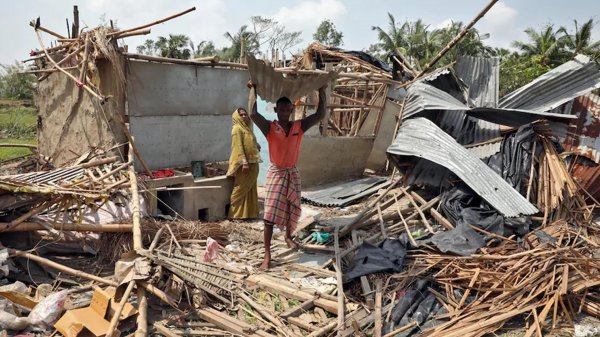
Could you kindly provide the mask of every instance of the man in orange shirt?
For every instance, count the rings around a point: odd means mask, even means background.
[[[325,92],[325,87],[319,88],[319,100],[316,113],[298,121],[290,121],[294,107],[290,99],[286,97],[279,98],[274,109],[277,114],[277,120],[269,121],[257,112],[256,97],[256,85],[250,82],[249,109],[251,119],[265,135],[269,146],[270,166],[267,174],[264,219],[265,228],[264,239],[265,256],[260,268],[264,270],[269,269],[271,258],[270,248],[274,224],[285,232],[285,240],[289,248],[297,248],[298,244],[294,242],[291,236],[297,224],[301,214],[300,201],[301,188],[300,183],[300,177],[296,165],[303,135],[308,129],[317,124],[324,118],[326,97]]]

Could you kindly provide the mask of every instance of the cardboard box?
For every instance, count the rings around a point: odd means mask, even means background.
[[[101,337],[105,336],[111,323],[107,319],[107,310],[109,313],[108,317],[112,317],[118,304],[114,299],[115,289],[111,288],[102,289],[96,288],[93,294],[91,302],[89,307],[70,310],[65,313],[54,326],[64,337],[77,337],[84,331],[97,337]],[[136,314],[137,310],[127,302],[120,316],[120,321]],[[116,329],[114,336],[118,337],[121,333]]]

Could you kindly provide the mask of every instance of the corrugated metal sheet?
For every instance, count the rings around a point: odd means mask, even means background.
[[[442,115],[439,124],[440,128],[453,137],[459,143],[464,145],[482,142],[500,136],[500,130],[499,125],[471,117],[466,115],[465,111],[445,111]]]
[[[530,123],[536,120],[545,118],[550,119],[566,120],[576,118],[575,116],[561,114],[515,109],[478,107],[471,109],[447,93],[432,86],[421,82],[418,82],[411,85],[408,90],[407,97],[403,114],[403,120],[413,117],[424,111],[466,111],[467,115],[493,123],[511,126],[518,126]]]
[[[477,157],[481,159],[485,159],[499,152],[500,152],[503,140],[501,138],[497,141],[467,148],[469,152],[470,152]]]
[[[313,92],[328,83],[337,76],[337,72],[331,72],[315,75],[316,74],[306,75],[299,75],[299,77],[286,77],[280,72],[276,72],[275,69],[267,65],[262,61],[257,60],[251,55],[247,55],[248,68],[252,82],[257,84],[256,90],[258,95],[264,100],[275,103],[279,98],[285,96],[293,100],[303,97]]]
[[[577,116],[538,111],[527,111],[519,109],[499,108],[474,108],[468,111],[467,110],[467,115],[490,122],[503,125],[515,127],[531,123],[537,120],[544,119],[559,121],[569,122],[569,120],[577,119]]]
[[[434,110],[445,111],[443,110],[463,111],[468,109],[468,107],[447,93],[423,82],[417,82],[408,87],[406,100],[402,118],[406,119],[410,118],[423,111]]]
[[[330,207],[340,207],[348,205],[362,198],[372,194],[379,190],[379,189],[387,187],[391,182],[389,179],[381,177],[369,177],[357,180],[314,191],[307,191],[302,193],[302,197],[303,201],[319,206]]]
[[[483,162],[458,143],[432,122],[424,118],[414,118],[404,122],[400,128],[396,139],[387,151],[393,162],[400,163],[402,155],[426,159],[447,168],[455,174],[498,211],[508,217],[534,214],[539,211],[535,207]]]
[[[458,58],[455,68],[456,75],[468,86],[469,107],[497,107],[499,95],[499,71],[500,57],[487,58],[480,57],[462,56]]]
[[[499,103],[499,107],[511,109],[521,109],[539,111],[547,111],[555,108],[566,102],[595,88],[600,87],[600,72],[596,63],[590,60],[589,57],[582,55],[577,55],[574,60],[568,62],[550,71],[534,80],[528,84],[502,98]]]

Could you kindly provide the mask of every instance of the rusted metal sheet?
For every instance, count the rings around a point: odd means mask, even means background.
[[[600,96],[590,93],[578,97],[556,109],[560,113],[577,115],[577,119],[569,123],[566,134],[558,135],[565,150],[590,159],[596,163],[600,163]]]
[[[569,165],[570,171],[574,178],[589,195],[596,200],[600,200],[600,166],[592,161],[581,160],[581,157],[576,160]],[[571,159],[575,159],[575,157],[571,157]]]

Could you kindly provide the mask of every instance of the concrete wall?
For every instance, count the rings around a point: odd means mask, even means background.
[[[36,104],[39,110],[38,115],[38,146],[40,155],[50,157],[55,166],[62,165],[74,160],[91,149],[96,147],[106,149],[126,141],[121,125],[116,114],[124,114],[124,83],[119,83],[110,63],[106,61],[99,60],[97,64],[100,78],[100,92],[106,96],[113,96],[101,106],[99,101],[84,90],[77,87],[72,80],[62,73],[55,72],[45,80],[39,83],[36,98]]]
[[[150,169],[168,168],[190,166],[191,161],[202,160],[206,162],[217,161],[225,161],[229,159],[231,144],[231,130],[232,124],[230,115],[220,116],[162,116],[130,117],[131,127],[137,147]],[[136,161],[136,169],[141,171],[141,166]]]
[[[128,75],[127,98],[132,132],[139,150],[151,169],[187,166],[194,160],[215,161],[228,160],[231,146],[231,114],[237,107],[247,107],[248,91],[246,84],[249,78],[248,72],[244,70],[229,69],[137,61],[130,61],[128,63]],[[140,169],[137,163],[135,168]]]
[[[355,177],[360,177],[363,173],[367,159],[371,151],[373,144],[373,137],[304,137],[302,144],[298,165],[297,166],[300,172],[302,187],[304,188],[316,186],[323,184],[342,181]]]
[[[386,160],[387,162],[386,150],[393,141],[396,124],[396,118],[400,110],[401,106],[398,104],[388,100],[386,100],[382,117],[379,129],[374,141],[372,150],[367,161],[367,168],[377,171],[385,168]]]

